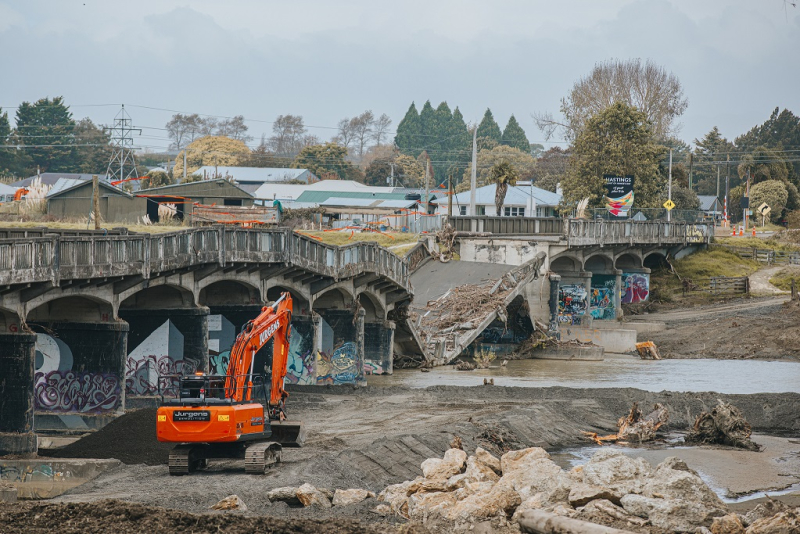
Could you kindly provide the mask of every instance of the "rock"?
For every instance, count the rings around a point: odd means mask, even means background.
[[[760,519],[773,516],[781,512],[789,510],[788,506],[782,502],[770,499],[759,504],[745,514],[742,518],[743,525],[746,527]]]
[[[546,505],[545,497],[543,493],[538,493],[522,501],[520,505],[517,508],[512,518],[515,522],[525,511],[533,509],[543,509]]]
[[[212,506],[211,505],[211,509],[218,510],[237,510],[242,512],[247,511],[247,507],[243,501],[236,495],[231,495],[221,500],[217,503]]]
[[[417,477],[408,488],[408,494],[410,495],[414,493],[439,492],[446,491],[449,479],[440,478],[428,479],[424,477]]]
[[[698,527],[703,526],[707,527],[712,524],[714,517],[724,515],[724,511],[713,508],[709,508],[700,503],[674,499],[663,499],[647,497],[641,495],[629,494],[622,497],[621,503],[626,512],[636,516],[648,519],[656,527],[676,532],[686,532],[693,531]]]
[[[550,459],[549,454],[542,448],[535,447],[525,449],[510,451],[506,453],[502,456],[500,461],[502,474],[517,470],[525,466],[538,459]]]
[[[452,476],[461,473],[467,458],[467,453],[460,449],[448,449],[445,453],[443,459],[433,458],[425,460],[421,465],[424,477],[428,479],[437,479],[446,480]]]
[[[620,504],[620,495],[613,491],[607,488],[581,483],[576,483],[571,487],[568,498],[570,505],[576,508],[587,504],[597,499],[604,499],[618,505]]]
[[[583,482],[591,485],[609,488],[621,494],[632,493],[642,493],[646,477],[651,473],[652,469],[649,463],[642,458],[631,459],[620,452],[608,449],[600,449],[582,468]]]
[[[456,499],[460,501],[474,494],[487,493],[491,491],[495,485],[493,482],[473,482],[467,481],[463,486],[454,492]]]
[[[569,507],[562,504],[559,504],[551,508],[551,512],[557,515],[565,517],[573,518],[577,516],[577,511]]]
[[[734,513],[723,516],[714,518],[709,531],[713,534],[745,534],[745,529],[739,516]]]
[[[387,516],[392,514],[393,512],[390,506],[386,504],[379,504],[374,510],[374,512],[382,516]]]
[[[297,487],[282,487],[271,490],[266,494],[270,502],[285,502],[288,504],[301,504],[297,496]]]
[[[331,508],[331,503],[327,496],[322,491],[307,483],[298,488],[296,493],[297,497],[304,507],[315,506],[320,506],[324,508]]]
[[[335,494],[335,491],[327,488],[317,488],[320,492],[328,498],[328,500],[332,500]]]
[[[578,510],[580,518],[601,524],[609,518],[625,521],[633,525],[642,526],[647,524],[647,520],[639,517],[633,516],[620,507],[608,500],[602,499],[597,499],[590,502]]]
[[[350,489],[346,490],[336,489],[332,501],[333,506],[345,506],[359,503],[368,498],[375,498],[375,493],[361,489]]]
[[[434,516],[444,517],[448,511],[456,504],[456,498],[453,493],[445,492],[434,492],[432,493],[420,493],[412,495],[408,498],[408,514],[410,518],[425,522],[429,517]]]
[[[453,507],[448,509],[446,517],[451,520],[463,520],[479,518],[506,517],[511,514],[521,502],[519,495],[510,488],[496,483],[490,490],[474,493],[459,501]]]
[[[492,468],[481,462],[474,456],[470,456],[467,460],[464,474],[470,481],[483,482],[487,481],[494,482],[498,481],[500,477]]]
[[[538,493],[544,493],[547,501],[552,503],[559,502],[567,502],[571,485],[575,483],[550,459],[545,451],[544,455],[537,451],[522,457],[508,459],[509,452],[500,460],[503,467],[503,475],[498,483],[514,490],[519,494],[521,499],[524,500]],[[526,449],[531,452],[535,449]]]
[[[450,477],[447,482],[445,488],[446,491],[454,491],[463,487],[470,480],[465,472],[454,476]]]
[[[670,499],[675,499],[699,503],[706,507],[719,510],[721,515],[725,513],[726,507],[720,499],[684,461],[674,457],[669,457],[659,464],[646,481],[642,493],[651,497],[660,496]]]
[[[746,530],[746,534],[793,534],[800,533],[800,509],[785,511],[772,516],[759,519],[752,523]]]
[[[379,501],[386,502],[393,512],[404,517],[408,517],[408,501],[410,493],[409,489],[415,481],[407,481],[402,483],[389,486],[379,493],[377,498]]]
[[[480,447],[477,447],[474,456],[477,461],[495,471],[499,475],[503,474],[502,473],[500,460],[484,449]]]

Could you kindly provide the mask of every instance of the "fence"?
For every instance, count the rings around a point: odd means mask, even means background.
[[[778,265],[800,265],[800,251],[785,251],[769,249],[762,249],[747,247],[740,247],[728,245],[714,245],[727,249],[743,258],[752,259],[762,263]]]
[[[707,217],[704,211],[672,209],[668,216],[668,211],[664,208],[646,208],[632,209],[628,211],[625,217],[618,217],[613,215],[605,208],[594,208],[590,210],[590,216],[595,219],[599,218],[614,221],[626,221],[630,220],[643,221],[655,221],[657,220],[666,222],[668,218],[673,222],[701,223],[711,219],[711,217]]]
[[[684,297],[688,292],[697,291],[701,291],[710,293],[716,295],[724,293],[740,293],[749,294],[750,290],[749,277],[713,277],[705,279],[683,279],[683,291]]]

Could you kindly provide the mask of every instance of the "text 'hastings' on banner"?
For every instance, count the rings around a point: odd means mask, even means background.
[[[628,211],[632,208],[634,200],[633,184],[634,178],[632,175],[617,176],[619,175],[603,175],[606,188],[606,207],[612,215],[619,217],[627,217]]]

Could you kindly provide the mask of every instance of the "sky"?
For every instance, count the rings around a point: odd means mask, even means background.
[[[0,0],[0,106],[12,116],[20,102],[62,95],[77,119],[87,116],[99,124],[111,124],[122,103],[142,133],[134,138],[138,148],[158,150],[170,144],[163,127],[176,111],[226,117],[243,114],[256,144],[262,133],[270,135],[272,121],[280,114],[302,115],[311,133],[326,141],[335,134],[338,120],[369,110],[392,117],[394,129],[413,100],[420,109],[426,100],[458,106],[468,122],[478,122],[488,106],[502,128],[513,113],[532,142],[563,146],[562,139],[546,141],[531,117],[534,112],[558,113],[561,98],[599,62],[615,59],[648,58],[679,77],[689,102],[678,137],[690,143],[716,126],[731,140],[766,120],[775,107],[787,108],[800,116],[800,10],[777,0],[573,0],[566,2],[531,0],[293,0],[195,0],[191,2],[167,0]]]

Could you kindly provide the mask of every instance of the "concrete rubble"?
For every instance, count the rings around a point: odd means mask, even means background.
[[[298,487],[281,487],[270,490],[266,495],[271,502],[284,502],[290,505],[307,507],[316,506],[329,509],[333,506],[346,506],[360,503],[369,498],[376,498],[375,493],[362,489],[337,489],[333,491],[326,488],[318,488],[306,483]]]
[[[407,519],[418,521],[435,530],[467,531],[478,523],[489,522],[495,527],[507,527],[530,511],[540,511],[573,519],[614,525],[621,529],[651,527],[671,532],[724,532],[763,533],[792,532],[797,520],[797,512],[774,506],[753,510],[750,517],[732,514],[721,500],[685,462],[675,457],[668,458],[654,468],[642,458],[631,458],[618,451],[601,449],[585,464],[566,471],[555,463],[544,449],[534,447],[507,452],[499,459],[479,447],[472,456],[459,449],[449,449],[441,458],[429,458],[422,463],[423,476],[387,487],[377,495],[379,504],[375,511],[383,515],[392,513]],[[776,529],[777,525],[788,526],[789,530]]]
[[[247,507],[240,497],[236,495],[231,495],[221,500],[217,503],[211,506],[211,509],[215,510],[226,511],[231,510],[235,510],[243,512],[247,511]]]

